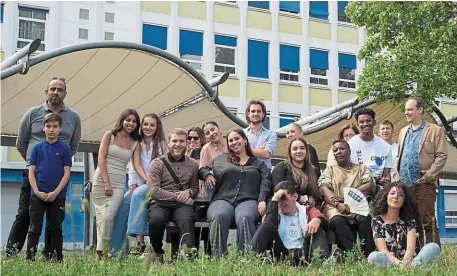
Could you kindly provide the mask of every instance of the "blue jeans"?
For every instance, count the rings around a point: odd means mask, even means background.
[[[139,235],[143,235],[147,236],[149,231],[148,226],[147,204],[149,199],[148,195],[149,189],[148,185],[142,185],[135,189],[132,195],[130,206],[130,210],[128,215],[127,232],[129,235],[134,236]]]
[[[126,238],[127,224],[130,206],[130,191],[127,191],[124,195],[123,201],[115,218],[113,228],[111,242],[111,246],[114,253],[116,253],[123,248],[128,249],[127,242],[128,244],[128,239]]]
[[[438,257],[440,256],[440,247],[435,243],[429,243],[424,246],[416,257],[415,256],[410,265],[414,267],[421,264],[428,264],[434,261]],[[393,265],[392,261],[388,259],[386,254],[378,251],[373,251],[368,257],[368,262],[375,264],[377,266],[384,266]]]

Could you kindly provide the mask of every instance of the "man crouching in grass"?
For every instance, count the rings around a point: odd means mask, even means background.
[[[264,253],[269,249],[277,261],[286,257],[290,259],[292,265],[296,266],[304,264],[303,259],[309,262],[310,252],[310,246],[313,251],[319,250],[322,259],[327,259],[330,254],[325,233],[322,227],[328,223],[322,213],[315,208],[308,205],[301,205],[297,202],[299,187],[291,182],[287,181],[282,181],[276,185],[274,195],[268,206],[265,219],[255,234],[250,244],[257,253]]]
[[[63,255],[62,251],[63,243],[63,235],[62,226],[65,216],[65,205],[67,184],[70,178],[70,171],[72,164],[72,156],[70,147],[59,140],[59,134],[62,129],[62,120],[60,115],[56,113],[48,113],[44,118],[44,124],[43,131],[45,132],[46,140],[34,146],[29,159],[29,179],[32,190],[30,201],[29,216],[30,214],[30,225],[27,238],[27,260],[35,260],[35,257],[42,229],[44,214],[48,213],[47,217],[50,221],[52,253],[51,258],[61,262],[63,261]]]

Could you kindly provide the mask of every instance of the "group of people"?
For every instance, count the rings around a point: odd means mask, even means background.
[[[98,165],[92,181],[91,197],[95,210],[97,229],[96,258],[101,259],[104,255],[122,250],[128,235],[136,238],[135,254],[142,255],[146,247],[144,237],[149,236],[153,254],[157,261],[163,261],[163,236],[168,222],[173,221],[179,230],[181,253],[188,257],[199,242],[194,225],[196,202],[208,201],[207,214],[211,252],[218,257],[226,254],[229,230],[235,224],[237,231],[237,247],[240,253],[250,249],[260,253],[271,254],[276,259],[289,258],[295,266],[311,259],[311,250],[320,252],[320,259],[324,261],[353,249],[360,239],[364,255],[375,265],[395,264],[404,267],[430,262],[440,254],[440,245],[434,212],[437,178],[447,159],[446,143],[442,129],[423,120],[424,105],[420,98],[409,98],[405,106],[405,114],[409,125],[400,131],[398,145],[393,142],[393,124],[388,121],[381,122],[378,136],[374,134],[375,112],[368,108],[359,109],[355,115],[357,125],[344,125],[332,145],[325,170],[321,173],[316,150],[305,140],[301,126],[295,123],[288,124],[286,135],[288,140],[287,159],[273,167],[271,160],[277,145],[277,134],[263,126],[267,112],[263,101],[251,100],[246,107],[246,120],[249,125],[246,129],[234,128],[224,135],[216,122],[208,121],[201,127],[194,127],[186,131],[179,128],[173,129],[166,140],[161,119],[154,113],[146,114],[142,119],[134,109],[128,109],[122,112],[113,130],[107,131],[101,140],[98,157]],[[20,124],[17,148],[28,163],[21,191],[19,210],[8,240],[7,255],[21,251],[28,229],[27,258],[33,260],[36,255],[44,214],[47,219],[44,255],[46,259],[62,260],[62,223],[64,216],[65,188],[70,176],[71,156],[77,150],[81,132],[81,123],[77,113],[63,104],[66,93],[66,84],[63,78],[52,78],[45,91],[48,99],[44,104],[30,109],[24,116]],[[344,198],[344,188],[354,188],[361,192],[370,204],[370,213],[366,215],[352,213]],[[332,253],[328,248],[333,233],[338,250]],[[129,189],[125,191],[127,166]]]

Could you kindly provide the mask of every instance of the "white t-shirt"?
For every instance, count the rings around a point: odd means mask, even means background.
[[[382,177],[383,172],[384,168],[388,168],[393,169],[392,146],[385,141],[379,137],[375,135],[373,140],[369,141],[363,141],[358,134],[348,141],[348,143],[351,149],[351,161],[356,164],[362,164],[366,165],[369,169],[374,178],[378,178]]]
[[[394,164],[398,151],[398,145],[397,143],[393,143],[391,146],[392,158]],[[393,180],[394,170],[395,169],[391,169],[391,180]]]
[[[287,249],[293,249],[302,248],[304,235],[300,225],[299,215],[297,211],[294,216],[287,216],[281,213],[280,214],[280,221],[278,229],[279,234],[282,241],[284,245]]]

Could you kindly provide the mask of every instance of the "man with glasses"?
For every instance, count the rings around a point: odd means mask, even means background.
[[[27,163],[33,147],[45,139],[45,134],[43,130],[43,120],[45,115],[49,113],[56,113],[60,115],[62,119],[62,130],[59,135],[59,140],[69,146],[73,156],[77,151],[81,135],[81,121],[79,116],[75,111],[68,107],[63,102],[67,93],[66,88],[67,86],[64,78],[52,77],[48,83],[45,93],[47,99],[43,104],[30,108],[23,116],[20,122],[16,146],[17,150]],[[23,180],[19,200],[19,204],[18,213],[12,227],[7,241],[6,254],[9,257],[21,251],[25,241],[29,227],[29,211],[30,195],[31,189],[28,177],[28,167],[23,173]],[[50,228],[47,218],[45,237],[44,259],[49,259],[55,257],[51,251]]]

